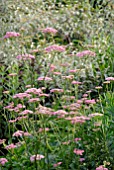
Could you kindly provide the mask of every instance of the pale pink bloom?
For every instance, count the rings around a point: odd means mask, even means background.
[[[14,136],[18,137],[22,137],[24,133],[25,132],[19,130],[17,131],[14,133],[13,132],[13,137],[16,137]]]
[[[95,104],[95,102],[96,104],[95,99],[91,99],[89,100],[89,99],[84,101],[86,102],[84,103],[89,104]]]
[[[41,93],[43,94],[39,94],[39,97],[49,97],[49,94]]]
[[[16,76],[18,74],[16,73],[11,73],[7,75],[11,76]]]
[[[36,53],[40,51],[37,49],[32,50],[30,53]]]
[[[76,149],[75,148],[73,152],[78,155],[82,155],[84,151],[85,150]]]
[[[69,114],[65,111],[63,110],[59,110],[55,112],[53,112],[53,115],[65,115]]]
[[[44,81],[42,80],[48,81],[52,81],[53,79],[49,77],[42,77],[44,76],[40,77],[36,80],[40,81]]]
[[[12,101],[9,105],[4,107],[6,109],[10,109],[14,108],[14,103]]]
[[[81,82],[77,81],[72,81],[72,84],[79,84],[77,85],[82,84]]]
[[[30,88],[26,90],[25,93],[30,93],[37,94],[40,95],[38,94],[42,93],[42,91],[39,87],[38,89],[36,88]]]
[[[101,164],[100,166],[95,169],[98,170],[108,170],[108,168],[104,168],[103,164],[102,166]]]
[[[76,70],[69,70],[70,73],[74,73],[78,71],[78,69],[74,69]]]
[[[70,140],[66,142],[62,142],[63,145],[67,145],[70,144],[71,141]]]
[[[19,116],[19,118],[18,116],[16,120],[19,120],[17,121],[24,119],[29,118],[26,116]]]
[[[38,98],[32,98],[27,101],[30,103],[39,102],[41,100]]]
[[[102,89],[102,87],[100,86],[96,86],[95,89]]]
[[[94,113],[87,115],[90,117],[100,116],[103,116],[103,114],[99,113]]]
[[[5,149],[9,150],[7,149],[13,149],[17,147],[16,145],[12,143],[12,144],[5,146]]]
[[[15,32],[7,32],[5,36],[4,35],[4,39],[13,37],[17,37],[21,35],[20,34]]]
[[[44,33],[49,33],[56,34],[58,31],[56,29],[49,27],[46,28],[42,30]]]
[[[74,75],[70,75],[68,76],[62,76],[63,79],[68,79],[72,80],[74,77]]]
[[[56,68],[56,66],[52,64],[50,66],[50,71],[54,71]]]
[[[29,88],[31,87],[31,85],[27,85],[24,87]]]
[[[29,110],[25,110],[20,113],[18,114],[20,115],[33,114],[33,111]]]
[[[17,93],[19,94],[15,94],[13,97],[13,98],[17,98],[21,99],[26,98],[30,98],[32,96],[30,94],[24,93]]]
[[[74,141],[76,142],[81,140],[81,138],[75,138]]]
[[[39,128],[38,132],[50,131],[49,130],[49,128]]]
[[[114,77],[108,77],[104,80],[110,81],[114,81]]]
[[[78,105],[79,104],[83,103],[83,101],[81,100],[77,100]]]
[[[79,52],[75,55],[78,57],[90,56],[94,56],[92,57],[96,56],[96,53],[88,50],[84,50],[86,51]]]
[[[59,89],[55,88],[56,89],[51,89],[50,91],[51,93],[56,92],[64,92],[63,89]]]
[[[63,63],[65,64],[60,64],[60,66],[67,67],[71,64],[68,63]]]
[[[9,91],[3,91],[3,94],[9,94],[11,92]]]
[[[5,165],[6,161],[7,162],[9,161],[5,158],[0,158],[0,165]]]
[[[83,96],[84,98],[88,96],[88,94],[83,94]]]
[[[26,136],[30,136],[32,135],[28,132],[24,132],[24,134],[22,135]]]
[[[54,163],[53,167],[56,167],[62,164],[62,162],[59,162],[55,164]]]
[[[14,120],[10,120],[7,122],[12,123],[13,123],[17,121],[17,119],[12,119]]]
[[[85,123],[85,120],[79,119],[74,119],[76,120],[71,120],[72,125],[73,124],[78,123],[83,124],[81,123]]]
[[[44,158],[44,156],[43,155],[37,154],[38,155],[33,155],[30,157],[30,161],[33,162],[36,160],[40,160]]]
[[[19,103],[20,104],[17,104],[16,108],[21,109],[21,108],[25,108],[25,105],[23,105]]]
[[[46,52],[50,52],[54,51],[63,52],[65,51],[65,47],[57,45],[52,45],[50,46],[49,46],[46,48],[45,49]]]
[[[4,143],[6,140],[7,139],[0,139],[0,145]]]
[[[35,59],[35,56],[34,56],[30,54],[25,54],[21,55],[18,55],[16,58],[16,59],[21,60],[26,60]]]
[[[61,72],[53,72],[54,75],[61,75]]]
[[[81,158],[79,159],[81,163],[82,162],[86,159],[84,158]]]

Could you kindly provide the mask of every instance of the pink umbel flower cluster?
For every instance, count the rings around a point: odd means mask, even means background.
[[[17,98],[21,99],[26,98],[30,98],[32,96],[30,94],[24,93],[17,93],[19,94],[15,94],[13,97],[13,98]]]
[[[58,52],[64,52],[65,51],[65,47],[57,45],[53,45],[46,47],[45,50],[47,52],[57,51]]]
[[[16,58],[16,59],[21,60],[26,60],[35,59],[35,56],[34,56],[30,54],[25,54],[21,55],[18,55]]]
[[[7,145],[7,146],[4,148],[8,150],[13,149],[17,147],[16,145],[12,143],[12,144]]]
[[[5,165],[6,161],[7,162],[9,161],[5,158],[0,158],[0,165]]]
[[[44,33],[49,33],[56,34],[58,31],[56,29],[49,27],[46,28],[42,30]]]
[[[103,164],[102,166],[101,164],[100,166],[95,169],[98,170],[108,170],[108,168],[104,168]]]
[[[40,77],[36,80],[40,81],[44,81],[42,80],[48,81],[52,81],[53,79],[49,77],[45,76],[47,77],[41,76],[43,77]]]
[[[4,39],[11,38],[12,37],[16,37],[20,36],[20,34],[15,32],[7,32],[5,36],[4,35]]]
[[[77,149],[75,148],[73,152],[77,155],[82,155],[84,151],[84,150]]]
[[[40,160],[44,158],[45,156],[38,154],[37,155],[33,155],[30,157],[30,161],[33,162],[37,160]]]
[[[13,137],[19,137],[26,136],[30,136],[31,134],[30,133],[18,130],[19,131],[16,131],[13,135]]]
[[[114,77],[108,77],[104,80],[110,81],[114,81]]]
[[[62,162],[57,162],[59,163],[53,164],[53,167],[56,167],[62,164]]]
[[[55,88],[56,89],[52,89],[51,88],[50,93],[54,93],[55,91],[55,93],[64,92],[64,90],[63,89],[59,89]]]
[[[39,87],[38,89],[36,88],[30,88],[26,90],[25,93],[28,93],[37,94],[40,95],[38,94],[42,93],[42,91]]]
[[[90,56],[94,56],[92,57],[96,56],[96,53],[89,50],[84,50],[86,51],[79,52],[75,55],[78,57]]]

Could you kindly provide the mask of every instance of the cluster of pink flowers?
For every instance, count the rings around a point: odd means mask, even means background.
[[[73,152],[78,155],[82,155],[84,151],[84,150],[77,149],[75,148]]]
[[[30,54],[24,54],[22,55],[18,55],[16,58],[19,60],[26,60],[35,59],[35,56],[34,56]]]
[[[49,33],[56,34],[58,31],[56,29],[49,27],[46,28],[42,30],[44,33]]]
[[[75,55],[78,57],[90,56],[94,56],[92,57],[96,56],[96,53],[89,50],[84,50],[86,51],[79,52]]]
[[[84,101],[86,102],[84,103],[89,104],[96,104],[96,103],[95,99],[89,99],[91,100],[88,99]]]
[[[5,158],[0,158],[0,165],[5,165],[6,161],[7,162],[9,161]]]
[[[33,162],[37,160],[40,160],[44,158],[44,156],[39,154],[35,155],[33,155],[30,157],[30,161]]]
[[[53,164],[53,167],[56,167],[62,164],[62,162],[57,162],[59,163]]]
[[[30,98],[32,96],[30,94],[24,93],[17,93],[19,94],[15,94],[13,97],[13,98],[17,98],[21,99],[26,98]]]
[[[106,80],[109,81],[114,81],[114,77],[107,77]]]
[[[42,93],[42,91],[39,87],[38,89],[36,88],[30,88],[26,90],[25,93],[30,93],[37,94],[40,95],[38,94]]]
[[[103,116],[103,114],[99,113],[94,113],[87,115],[90,117]]]
[[[64,52],[65,51],[65,47],[57,45],[52,45],[45,48],[46,53],[47,52],[51,52],[53,51]]]
[[[4,143],[6,140],[7,139],[0,139],[0,145]]]
[[[59,93],[57,92],[64,92],[63,89],[59,89],[55,88],[56,89],[51,89],[50,91],[51,93],[55,92]]]
[[[83,84],[81,82],[77,81],[72,81],[72,84],[75,84],[73,85],[78,84],[76,85]]]
[[[6,148],[8,150],[13,149],[17,147],[16,145],[12,143],[12,144],[5,146],[5,150]]]
[[[103,164],[102,166],[101,164],[100,166],[95,169],[98,170],[108,170],[108,168],[104,168]]]
[[[20,115],[33,114],[33,111],[29,110],[25,110],[20,113],[18,114]]]
[[[40,81],[44,81],[42,80],[48,81],[52,81],[53,79],[49,77],[45,76],[47,77],[42,77],[44,76],[40,77],[36,80]]]
[[[13,137],[19,137],[26,136],[30,136],[31,134],[30,133],[18,130],[19,131],[16,131],[13,135]]]
[[[4,35],[4,39],[13,37],[17,37],[21,35],[20,34],[15,32],[7,32],[5,36]]]

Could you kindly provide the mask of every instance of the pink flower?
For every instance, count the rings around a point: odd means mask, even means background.
[[[109,81],[114,81],[114,77],[107,77],[106,80]]]
[[[17,146],[12,143],[12,144],[6,146],[5,149],[9,150],[7,149],[13,149],[17,147]]]
[[[25,110],[20,113],[18,114],[20,115],[33,114],[33,111],[29,110]]]
[[[13,37],[17,37],[21,35],[20,34],[15,32],[7,32],[5,36],[4,35],[4,39]]]
[[[62,164],[62,162],[59,162],[55,164],[54,163],[53,167],[56,167]]]
[[[42,30],[44,33],[49,33],[56,34],[58,31],[56,29],[49,27],[46,28]]]
[[[13,134],[13,138],[14,136],[19,137],[23,137],[21,136],[25,133],[24,132],[19,130],[17,131]]]
[[[98,170],[108,170],[108,168],[104,168],[103,164],[102,166],[101,164],[100,166],[95,169]]]
[[[85,150],[76,149],[75,148],[73,152],[78,155],[82,155],[84,151]]]
[[[39,102],[41,100],[38,98],[32,98],[27,101],[30,103]]]
[[[49,46],[46,48],[45,49],[46,52],[50,52],[54,51],[63,52],[65,51],[65,47],[57,45],[51,45],[53,46]]]
[[[17,98],[21,99],[26,98],[30,98],[32,96],[30,94],[24,93],[17,93],[19,94],[15,94],[13,97],[13,98]]]
[[[87,115],[90,117],[100,116],[103,116],[103,114],[99,113],[94,113]]]
[[[36,80],[40,81],[44,81],[42,80],[48,81],[52,81],[53,79],[49,77],[42,77],[44,76],[40,77]]]
[[[81,140],[81,138],[75,138],[74,141],[76,142]]]
[[[56,92],[63,92],[63,89],[59,89],[55,88],[56,89],[51,89],[50,91],[51,93]]]
[[[0,139],[0,144],[3,144],[6,140],[7,139]]]
[[[82,84],[81,82],[77,81],[72,81],[72,84],[79,84],[77,85]]]
[[[30,93],[37,94],[40,95],[38,94],[42,93],[42,91],[39,87],[38,89],[36,88],[30,88],[26,90],[25,93]]]
[[[86,159],[84,158],[81,158],[79,159],[81,163],[82,162]]]
[[[7,162],[9,161],[5,158],[0,158],[0,164],[3,165]]]
[[[11,73],[7,75],[11,76],[16,76],[18,74],[16,73]]]
[[[25,54],[21,55],[18,55],[16,58],[19,60],[27,60],[30,59],[28,60],[32,59],[36,59],[34,58],[36,57],[30,54]]]
[[[42,155],[36,154],[38,155],[33,155],[30,157],[30,161],[33,162],[36,160],[40,160],[44,158],[44,156]]]
[[[96,104],[95,99],[90,99],[92,100],[85,100],[85,103],[88,104],[95,104],[95,102]]]
[[[86,51],[79,52],[75,55],[78,57],[91,56],[96,56],[96,53],[88,50],[84,50]]]
[[[40,128],[38,132],[40,132],[49,131],[49,128]]]

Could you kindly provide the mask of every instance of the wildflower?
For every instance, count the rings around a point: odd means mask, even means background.
[[[36,80],[40,81],[44,81],[42,80],[48,81],[52,81],[52,78],[48,77],[42,77],[44,76],[40,77]]]
[[[74,73],[78,71],[78,69],[74,69],[76,70],[69,70],[70,73]]]
[[[106,80],[109,81],[114,81],[114,77],[107,77]]]
[[[0,165],[3,165],[7,162],[9,161],[5,158],[0,158]]]
[[[58,31],[56,29],[49,27],[46,28],[42,30],[44,33],[49,33],[56,34]]]
[[[9,150],[7,149],[13,149],[17,147],[16,145],[12,143],[12,144],[6,146],[5,149]]]
[[[81,140],[81,138],[75,138],[74,141],[76,142]]]
[[[99,113],[94,113],[92,114],[87,115],[90,117],[100,116],[103,116],[103,114]]]
[[[63,79],[68,79],[72,80],[74,77],[74,75],[70,75],[68,76],[62,76]]]
[[[13,123],[17,121],[17,119],[12,119],[14,120],[10,120],[7,122],[12,123]]]
[[[11,92],[9,91],[3,91],[3,94],[9,94]]]
[[[85,100],[85,103],[88,104],[95,104],[95,102],[96,104],[95,99],[91,99],[93,100]]]
[[[7,75],[11,76],[16,76],[18,74],[16,73],[11,73]]]
[[[78,155],[82,155],[84,151],[85,150],[76,149],[75,148],[73,152]]]
[[[54,163],[53,167],[56,167],[62,164],[62,162],[59,162],[55,164]]]
[[[32,96],[30,94],[24,93],[17,93],[19,94],[15,94],[13,97],[13,98],[17,98],[21,99],[26,98],[30,98]]]
[[[103,164],[102,166],[101,164],[100,166],[95,169],[98,170],[108,170],[108,168],[104,168]]]
[[[54,75],[61,75],[61,72],[53,72]]]
[[[19,118],[18,116],[16,120],[20,120],[28,118],[27,116],[19,116]]]
[[[53,115],[65,115],[69,114],[65,111],[63,110],[59,110],[55,112],[53,112]]]
[[[38,98],[32,98],[28,100],[29,103],[38,102],[41,100]]]
[[[96,53],[88,50],[84,50],[86,51],[79,52],[75,55],[78,57],[90,56],[94,56],[92,57],[96,56]]]
[[[0,145],[4,143],[6,140],[7,139],[0,139]]]
[[[63,89],[59,89],[55,88],[56,89],[51,89],[50,91],[51,93],[56,92],[63,92]]]
[[[39,87],[38,89],[36,88],[30,88],[26,90],[25,93],[30,93],[37,94],[40,95],[38,94],[42,93],[42,91]]]
[[[41,93],[43,94],[39,94],[39,97],[49,97],[49,94]]]
[[[33,155],[30,157],[30,161],[33,162],[36,160],[40,160],[44,158],[44,156],[43,155],[37,154],[38,155]]]
[[[19,130],[17,131],[13,134],[13,137],[16,137],[14,136],[19,137],[23,137],[21,136],[25,133],[24,132]]]
[[[86,159],[84,158],[81,158],[79,159],[81,163],[82,162]]]
[[[77,81],[72,81],[72,84],[79,84],[77,85],[82,84],[81,82]]]
[[[50,71],[54,71],[56,68],[56,66],[52,64],[50,66]]]
[[[102,87],[100,86],[96,86],[95,89],[102,89]]]
[[[56,51],[60,52],[64,52],[65,51],[65,47],[57,45],[51,45],[53,46],[49,46],[45,48],[45,51],[48,52]]]
[[[22,135],[26,136],[30,136],[32,135],[28,132],[24,132],[24,134]]]
[[[67,145],[70,144],[71,141],[69,140],[66,142],[62,142],[63,145]]]
[[[16,58],[16,59],[21,60],[29,60],[27,59],[31,60],[29,59],[35,59],[35,56],[28,54],[24,54],[22,55],[18,55]]]
[[[7,32],[5,36],[4,35],[4,39],[11,38],[12,37],[16,37],[20,36],[20,34],[15,32]]]

